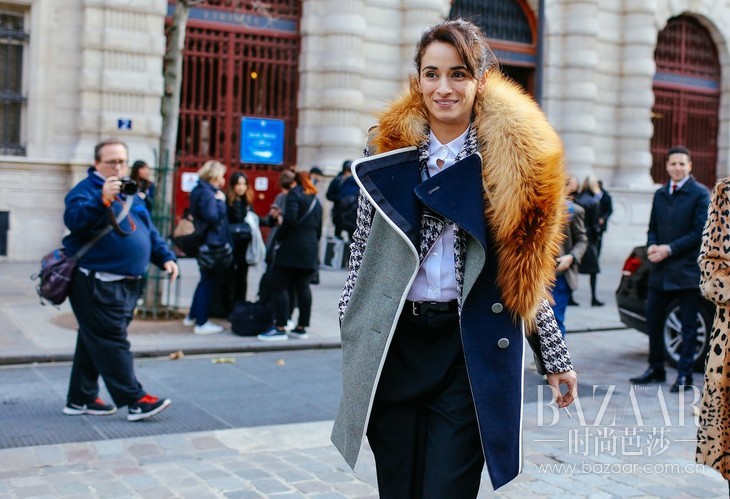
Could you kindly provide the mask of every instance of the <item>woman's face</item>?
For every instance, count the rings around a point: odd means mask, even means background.
[[[212,179],[211,178],[210,184],[214,187],[218,189],[221,189],[225,184],[225,179],[224,174],[221,174],[221,175]]]
[[[433,42],[426,49],[421,60],[421,70],[419,76],[419,85],[429,116],[429,122],[431,129],[437,137],[447,136],[452,140],[466,129],[470,121],[477,90],[483,85],[486,77],[480,81],[470,76],[466,67],[454,46],[450,44],[441,42]]]
[[[149,181],[150,179],[150,168],[147,166],[143,166],[139,168],[138,172],[139,178],[145,180]]]
[[[243,177],[239,177],[238,181],[234,187],[234,191],[237,197],[244,197],[248,189],[248,185],[247,180]]]

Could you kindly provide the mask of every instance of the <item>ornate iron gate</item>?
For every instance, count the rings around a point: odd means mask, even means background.
[[[654,134],[651,141],[651,151],[653,159],[652,176],[656,183],[664,183],[669,180],[665,168],[666,153],[672,145],[683,144],[692,151],[693,173],[697,180],[709,187],[713,186],[716,180],[717,146],[720,91],[720,69],[716,47],[708,31],[693,18],[682,16],[671,19],[659,35],[655,55],[657,69],[654,79],[655,102],[652,115]]]
[[[186,35],[183,64],[183,74],[177,147],[176,216],[180,216],[187,205],[188,194],[180,190],[180,175],[184,172],[197,170],[207,159],[218,159],[229,167],[229,171],[243,167],[248,171],[250,184],[254,186],[256,177],[267,177],[266,192],[257,193],[255,207],[259,213],[266,213],[277,191],[274,180],[284,167],[296,163],[296,146],[298,71],[300,47],[299,23],[301,12],[301,0],[270,0],[265,4],[257,0],[208,0],[191,8]],[[285,128],[283,163],[279,165],[241,163],[241,117],[252,117],[284,120]]]

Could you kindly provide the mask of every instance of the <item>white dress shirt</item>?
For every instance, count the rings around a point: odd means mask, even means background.
[[[676,183],[677,187],[677,190],[681,189],[684,184],[688,181],[689,177],[689,175],[682,179],[678,182],[670,181],[669,190],[669,194],[672,195],[673,193],[673,187]]]
[[[421,264],[415,280],[408,294],[407,299],[413,301],[424,301],[447,302],[457,299],[457,290],[455,270],[454,237],[454,224],[446,224],[443,232],[431,248]],[[456,157],[465,143],[468,131],[468,127],[461,135],[446,145],[440,143],[431,131],[429,138],[429,157],[427,165],[430,176],[434,176],[445,170],[455,163]],[[443,160],[443,165],[439,167],[437,160]]]

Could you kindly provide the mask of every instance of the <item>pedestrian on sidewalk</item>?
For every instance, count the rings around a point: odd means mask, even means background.
[[[355,180],[352,176],[351,168],[352,160],[346,160],[343,163],[341,172],[331,181],[326,194],[328,200],[333,202],[332,211],[332,217],[334,228],[334,237],[340,239],[344,230],[348,235],[348,242],[352,242],[352,235],[355,230],[359,188]]]
[[[590,276],[591,301],[591,306],[602,306],[605,304],[598,299],[596,294],[597,282],[597,275],[600,271],[599,257],[601,232],[600,225],[600,197],[601,191],[596,176],[591,174],[585,177],[581,191],[575,202],[582,206],[585,212],[585,228],[588,239],[588,247],[585,253],[578,270],[580,274],[586,274]]]
[[[128,172],[128,149],[124,143],[114,138],[98,143],[94,151],[95,163],[88,171],[88,176],[74,187],[65,198],[64,222],[71,233],[62,241],[66,254],[74,254],[88,241],[111,224],[115,228],[103,236],[81,258],[74,272],[70,295],[70,303],[79,325],[66,405],[62,412],[68,415],[107,415],[115,413],[118,407],[128,406],[128,421],[137,421],[154,416],[170,405],[171,401],[148,394],[136,378],[127,332],[138,299],[138,285],[150,262],[167,271],[172,281],[178,276],[178,269],[175,256],[160,236],[142,199],[128,187],[122,192],[122,179]],[[98,378],[100,374],[116,406],[105,403],[99,396]]]
[[[649,367],[642,375],[629,379],[634,384],[645,384],[666,380],[663,338],[665,314],[670,303],[675,300],[679,303],[679,317],[682,327],[682,341],[677,369],[679,374],[671,388],[671,392],[678,392],[682,386],[691,385],[693,380],[695,345],[697,332],[700,271],[697,261],[699,255],[709,202],[709,190],[691,176],[692,165],[690,151],[682,146],[673,146],[667,154],[666,167],[670,181],[655,192],[650,217],[647,239],[647,256],[651,264],[646,310],[647,324],[649,332]]]
[[[144,200],[145,205],[150,213],[152,214],[154,205],[155,185],[152,179],[152,173],[148,164],[142,160],[138,160],[133,163],[130,175],[130,178],[136,182],[138,190],[137,195]]]
[[[552,307],[557,323],[564,339],[566,334],[565,322],[565,315],[571,293],[578,287],[578,268],[588,246],[588,240],[584,223],[584,209],[569,197],[572,181],[578,181],[572,176],[566,184],[566,208],[570,222],[564,225],[564,236],[561,253],[556,262],[556,279],[552,289],[553,302]]]
[[[301,171],[296,173],[294,180],[289,184],[280,224],[272,242],[269,275],[269,283],[276,324],[256,337],[263,341],[286,341],[289,337],[303,339],[308,337],[307,329],[311,317],[312,297],[310,286],[313,275],[319,267],[318,251],[322,228],[322,207],[318,200],[316,187],[311,183],[307,172]],[[290,292],[291,288],[295,291],[299,313],[296,327],[287,333],[285,329],[291,313]]]
[[[253,211],[254,189],[249,187],[247,175],[242,171],[237,171],[231,174],[226,192],[227,204],[227,219],[229,226],[230,231],[233,244],[233,262],[230,274],[226,276],[227,286],[226,300],[232,305],[239,301],[246,301],[247,295],[247,284],[249,265],[247,258],[247,253],[249,246],[252,242],[255,231],[259,231],[259,218]]]
[[[727,428],[730,417],[730,379],[727,374],[730,370],[730,325],[727,320],[730,315],[730,255],[725,245],[730,236],[730,218],[726,215],[730,209],[730,179],[726,178],[719,181],[715,187],[708,212],[708,219],[703,233],[701,250],[698,260],[701,274],[700,287],[702,295],[717,306],[712,328],[709,351],[706,361],[697,437],[696,462],[714,468],[722,474],[726,480],[730,480],[730,433]]]
[[[416,72],[406,93],[381,112],[378,126],[371,130],[365,158],[352,166],[361,192],[347,280],[339,306],[343,354],[343,395],[331,438],[350,466],[355,466],[365,434],[375,455],[379,492],[381,498],[445,497],[476,498],[486,457],[492,485],[498,489],[515,478],[522,467],[521,424],[522,419],[524,326],[537,355],[536,364],[544,366],[559,407],[570,405],[576,393],[576,376],[566,347],[547,300],[547,289],[554,277],[564,217],[565,175],[561,142],[535,103],[513,83],[501,77],[496,61],[479,26],[459,18],[441,23],[424,32],[415,55]],[[558,384],[566,384],[569,391],[562,396]]]
[[[199,178],[197,185],[190,194],[190,211],[194,219],[202,222],[206,225],[204,242],[200,249],[209,248],[214,251],[228,246],[232,249],[232,243],[228,227],[226,201],[226,197],[222,189],[225,183],[226,166],[215,160],[209,160],[204,163],[197,173]],[[220,297],[227,294],[224,289],[225,285],[220,277],[224,273],[230,272],[230,268],[220,269],[210,268],[203,265],[199,254],[198,261],[200,269],[200,279],[195,291],[188,315],[183,321],[184,326],[193,326],[193,333],[200,335],[215,334],[223,332],[223,327],[208,320],[211,313],[211,298],[214,293],[213,285],[221,286],[215,289],[215,294]],[[226,303],[226,316],[230,313],[233,303]]]

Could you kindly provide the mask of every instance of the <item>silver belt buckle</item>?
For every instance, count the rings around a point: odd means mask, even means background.
[[[418,302],[414,302],[416,301],[412,302],[412,312],[414,316],[419,316],[420,314],[418,308]]]

